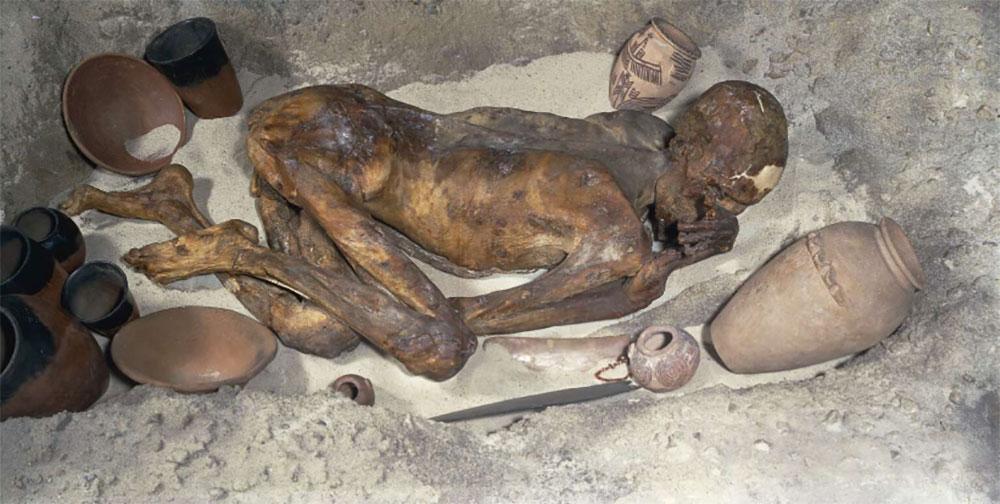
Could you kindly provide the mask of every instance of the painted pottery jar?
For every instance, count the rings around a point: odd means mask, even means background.
[[[0,331],[2,335],[2,370],[0,374],[0,418],[31,416],[38,417],[51,415],[61,411],[83,411],[103,395],[108,385],[109,373],[102,351],[90,333],[57,305],[33,296],[5,295],[0,298]]]
[[[34,240],[51,252],[58,263],[67,273],[71,273],[83,264],[86,256],[85,242],[81,230],[69,216],[56,209],[44,207],[33,207],[19,214],[14,220],[14,226],[28,237]]]
[[[37,242],[29,238],[22,232],[13,226],[3,225],[0,229],[0,293],[29,295],[43,300],[53,306],[59,306],[61,291],[67,276],[66,272],[59,266],[51,252]]]
[[[641,110],[652,111],[665,105],[681,91],[693,73],[696,60],[701,57],[701,52],[692,39],[675,26],[661,18],[654,18],[642,29],[633,34],[621,49],[612,69],[609,88],[609,99],[614,109]]]
[[[665,392],[675,390],[686,384],[694,376],[700,361],[700,349],[696,340],[687,332],[680,328],[669,326],[651,326],[644,330],[628,348],[629,373],[632,380],[644,388],[654,392]]]
[[[710,324],[710,337],[718,355],[730,370],[739,373],[771,372],[808,366],[855,353],[871,347],[890,334],[900,325],[911,309],[916,291],[925,286],[925,277],[911,244],[899,225],[891,219],[884,217],[878,225],[859,222],[841,222],[808,234],[785,249],[756,272],[743,284]]]

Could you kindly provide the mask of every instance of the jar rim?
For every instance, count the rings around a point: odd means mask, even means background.
[[[900,225],[889,217],[883,217],[878,224],[879,243],[882,247],[884,258],[895,276],[902,282],[907,283],[917,290],[923,289],[926,284],[926,277],[911,243]]]

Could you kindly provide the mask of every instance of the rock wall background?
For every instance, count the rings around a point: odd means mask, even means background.
[[[217,19],[235,65],[258,73],[308,77],[318,69],[379,88],[456,79],[496,63],[523,63],[544,55],[580,50],[611,51],[651,15],[669,16],[699,42],[720,51],[726,65],[769,88],[783,103],[792,125],[807,133],[791,140],[791,155],[816,162],[833,158],[831,173],[864,198],[870,216],[892,215],[907,231],[930,279],[909,320],[888,340],[837,369],[808,381],[764,386],[736,392],[720,387],[669,400],[644,395],[544,412],[485,436],[377,408],[365,409],[322,395],[286,397],[228,390],[212,396],[183,396],[142,388],[84,413],[2,423],[2,495],[15,501],[148,499],[302,502],[326,499],[397,501],[596,501],[647,502],[652,498],[680,501],[993,502],[1000,500],[1000,265],[1000,3],[985,2],[607,2],[192,2],[5,2],[0,8],[0,78],[2,205],[4,214],[48,200],[89,175],[91,169],[70,144],[59,115],[59,89],[68,70],[86,55],[107,50],[138,54],[151,33],[175,20],[201,14]],[[687,289],[658,313],[704,320],[734,286],[721,283]]]

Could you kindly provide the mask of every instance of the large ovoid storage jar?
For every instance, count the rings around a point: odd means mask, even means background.
[[[739,373],[754,373],[786,370],[815,364],[861,351],[872,346],[893,332],[910,312],[916,291],[924,287],[925,276],[909,241],[900,226],[893,219],[883,218],[878,225],[860,222],[837,223],[811,233],[795,242],[772,259],[746,281],[711,323],[710,338],[720,358],[730,370]]]

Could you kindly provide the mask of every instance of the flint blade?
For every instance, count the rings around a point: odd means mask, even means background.
[[[519,412],[525,411],[540,410],[552,406],[586,402],[607,397],[634,390],[640,387],[628,380],[582,387],[565,389],[522,397],[493,403],[453,412],[431,418],[433,420],[446,423]]]

